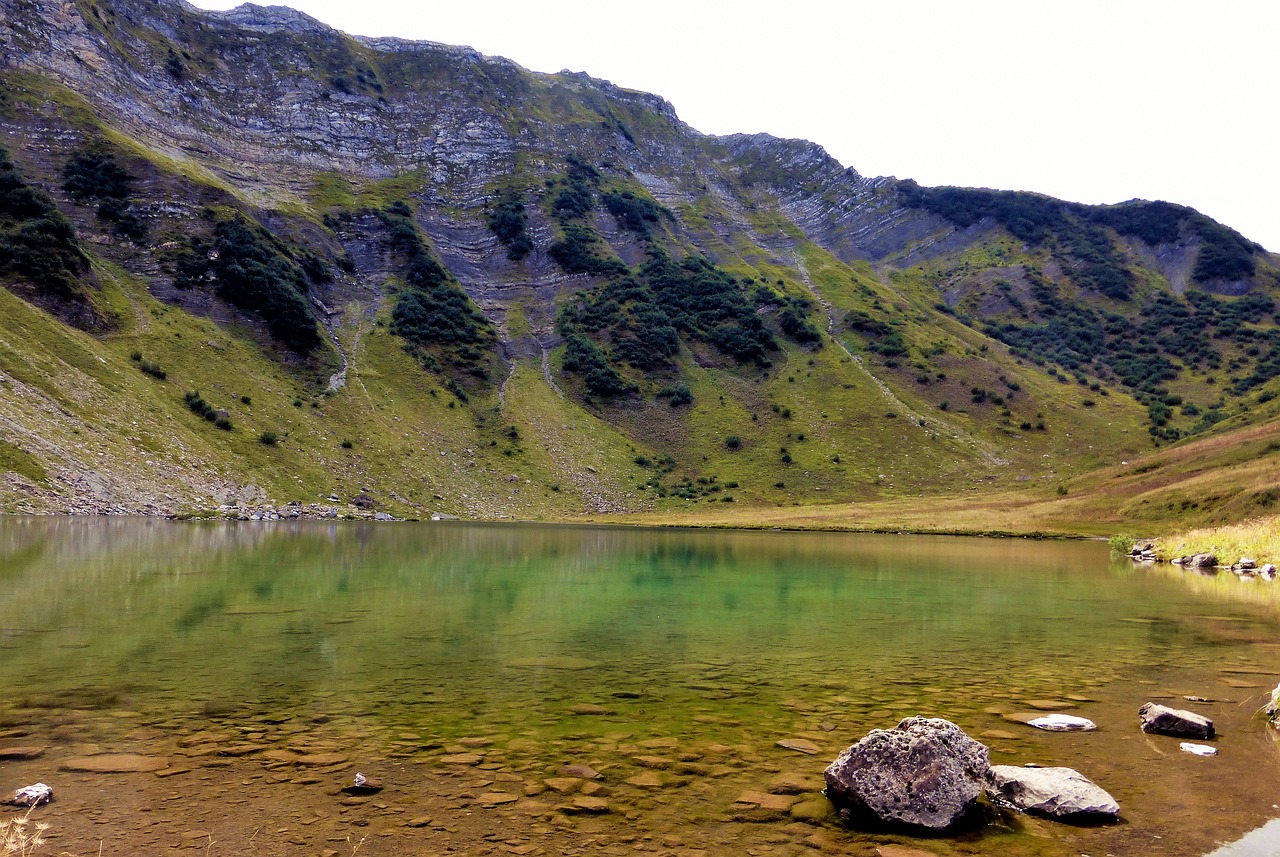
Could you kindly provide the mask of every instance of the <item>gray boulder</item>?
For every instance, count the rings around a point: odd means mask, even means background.
[[[1119,816],[1120,807],[1110,794],[1073,769],[1065,767],[1022,767],[1001,765],[991,767],[988,794],[995,801],[1009,805],[1018,810],[1061,820],[1076,821],[1095,821],[1115,819]]]
[[[826,793],[846,821],[860,818],[939,831],[955,826],[974,805],[986,785],[990,757],[987,747],[969,737],[955,724],[940,718],[913,717],[904,719],[893,730],[875,730],[843,752],[825,769]]]
[[[1214,554],[1208,553],[1195,554],[1188,560],[1184,560],[1184,564],[1193,568],[1213,568],[1217,566],[1217,558]]]
[[[1141,707],[1139,713],[1143,732],[1206,739],[1214,737],[1215,732],[1213,723],[1210,719],[1191,711],[1170,708],[1150,701]]]

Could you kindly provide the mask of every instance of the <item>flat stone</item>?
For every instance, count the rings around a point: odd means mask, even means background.
[[[740,794],[735,803],[751,805],[780,812],[787,812],[799,799],[793,795],[771,794],[771,793],[748,790]]]
[[[559,773],[565,777],[576,777],[586,779],[597,779],[601,776],[599,772],[586,765],[580,764],[567,764],[560,768]]]
[[[159,771],[169,767],[169,757],[129,754],[103,754],[94,756],[68,758],[61,763],[59,770],[70,772],[107,773],[131,773]]]
[[[249,743],[242,743],[220,747],[218,751],[218,755],[232,757],[240,757],[263,751],[269,749],[269,745]]]
[[[299,757],[299,754],[286,750],[275,749],[262,752],[261,758],[272,762],[289,763],[295,763]]]
[[[773,794],[784,795],[796,795],[808,792],[816,792],[821,790],[825,785],[821,780],[801,773],[780,773],[770,782],[767,791]]]
[[[584,782],[583,778],[548,778],[543,781],[547,788],[562,794],[568,794],[578,791]]]
[[[634,757],[636,762],[642,766],[650,768],[667,768],[674,764],[674,760],[667,757],[647,755],[643,755]]]
[[[657,771],[646,771],[626,779],[626,783],[639,788],[661,788],[664,784],[662,777]]]
[[[1094,731],[1097,727],[1094,722],[1086,718],[1055,713],[1025,721],[1028,725],[1041,730],[1060,732],[1087,731]]]
[[[294,760],[296,764],[304,766],[319,767],[341,764],[345,763],[348,759],[347,755],[338,753],[323,753],[319,754],[301,755]]]
[[[433,816],[425,815],[423,816],[418,816],[405,822],[405,826],[417,828],[425,827],[431,824],[433,820]]]
[[[587,796],[578,796],[569,806],[571,812],[597,814],[606,813],[610,811],[610,806],[608,801],[602,798]]]
[[[606,708],[597,704],[585,703],[571,705],[570,712],[576,715],[607,715],[615,713],[610,709]]]
[[[1212,746],[1187,742],[1181,742],[1179,748],[1184,752],[1199,756],[1217,756],[1219,752],[1217,748]]]
[[[497,805],[513,803],[519,800],[519,796],[514,794],[501,792],[487,792],[481,794],[478,798],[479,802],[484,804]]]
[[[484,759],[481,755],[473,753],[460,753],[447,755],[440,757],[439,761],[444,764],[451,765],[477,765]]]
[[[993,729],[982,731],[979,737],[1001,740],[1016,740],[1023,737],[1007,730]]]
[[[780,740],[776,742],[776,746],[802,753],[809,755],[814,755],[822,752],[822,748],[814,742],[807,739],[799,738],[789,738]]]
[[[478,748],[490,746],[494,743],[492,739],[481,737],[464,737],[459,739],[457,743],[465,747],[474,748]]]
[[[8,747],[0,747],[0,760],[13,761],[33,760],[41,757],[44,753],[46,748],[33,746],[10,746]]]
[[[190,773],[194,770],[188,767],[171,767],[164,769],[155,771],[154,775],[159,778],[166,778],[183,774]]]
[[[1024,703],[1034,709],[1045,711],[1053,711],[1064,710],[1076,707],[1076,703],[1060,700],[1034,700],[1026,700]]]

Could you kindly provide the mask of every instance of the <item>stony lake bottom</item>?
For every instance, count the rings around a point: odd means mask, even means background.
[[[57,799],[31,816],[50,825],[46,853],[336,855],[516,854],[780,854],[1201,855],[1280,815],[1280,738],[1257,713],[1280,676],[1280,586],[1114,560],[1101,544],[948,538],[445,523],[230,523],[12,518],[0,526],[0,793],[40,781],[53,786]],[[1069,765],[1114,794],[1123,809],[1118,825],[1078,827],[990,810],[985,823],[949,836],[922,838],[842,827],[821,793],[823,768],[849,743],[914,713],[950,719],[990,747],[993,764]],[[1178,751],[1178,739],[1141,733],[1136,709],[1152,699],[1213,717],[1220,755],[1204,759]],[[1025,712],[1064,710],[1096,721],[1097,732],[1054,735],[1024,726]],[[342,793],[357,772],[382,780],[383,791],[365,797]],[[150,770],[94,772],[94,759]]]

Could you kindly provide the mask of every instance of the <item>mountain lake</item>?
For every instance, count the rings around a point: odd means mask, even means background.
[[[284,855],[813,855],[1203,855],[1280,816],[1280,737],[1258,713],[1280,676],[1280,583],[1195,575],[1170,566],[1137,566],[1093,542],[775,532],[667,530],[524,524],[304,522],[175,522],[145,519],[7,518],[0,528],[0,796],[39,781],[52,786],[56,800],[31,812],[49,827],[41,853]],[[915,714],[949,719],[989,747],[993,764],[1070,765],[1114,795],[1123,810],[1118,824],[1078,827],[989,808],[983,824],[934,838],[845,828],[821,793],[823,768],[848,744]],[[1179,751],[1179,739],[1142,733],[1136,712],[1148,700],[1194,710],[1215,720],[1219,755],[1203,758]],[[1024,725],[1029,714],[1059,710],[1095,721],[1094,733],[1049,733]],[[373,794],[345,794],[357,772],[383,785]]]

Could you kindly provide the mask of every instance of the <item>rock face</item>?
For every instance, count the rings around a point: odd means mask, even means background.
[[[1062,820],[1081,821],[1118,818],[1120,807],[1110,794],[1073,769],[1065,767],[1049,767],[1045,768],[1006,766],[991,766],[989,795],[1019,810]]]
[[[1143,732],[1206,739],[1215,735],[1213,722],[1204,716],[1189,711],[1169,708],[1149,701],[1141,707],[1139,711]]]
[[[875,730],[840,754],[824,772],[828,796],[847,821],[859,817],[939,831],[952,827],[970,810],[984,789],[989,768],[988,748],[968,736],[955,724],[940,718],[911,717],[903,720],[893,730]]]

